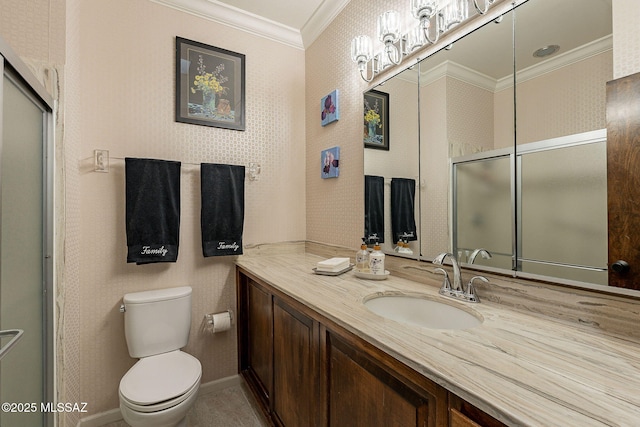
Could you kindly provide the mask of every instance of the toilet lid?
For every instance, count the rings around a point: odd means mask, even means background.
[[[198,359],[181,351],[174,351],[168,353],[142,358],[125,374],[120,383],[120,392],[124,398],[133,403],[140,405],[151,405],[180,396],[187,392],[201,378],[201,365]]]

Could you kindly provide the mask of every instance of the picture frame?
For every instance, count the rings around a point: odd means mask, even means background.
[[[339,145],[328,149],[322,150],[321,155],[321,178],[326,179],[331,178],[335,178],[339,177],[339,171],[340,149]]]
[[[176,94],[175,121],[184,123],[245,131],[245,55],[180,37],[176,37]]]
[[[322,98],[321,103],[320,109],[321,113],[321,125],[325,126],[335,121],[339,120],[340,115],[339,104],[339,93],[338,89],[334,90],[334,91]]]
[[[375,90],[371,90],[364,93],[363,137],[364,147],[374,149],[389,150],[389,94],[387,93]]]

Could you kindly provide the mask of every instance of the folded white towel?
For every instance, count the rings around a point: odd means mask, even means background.
[[[335,257],[325,260],[321,261],[317,263],[317,270],[327,272],[336,272],[340,271],[349,267],[350,263],[350,258],[343,258]]]

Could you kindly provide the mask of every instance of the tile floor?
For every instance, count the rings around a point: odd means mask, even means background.
[[[243,382],[241,384],[232,386],[219,391],[205,394],[199,396],[194,406],[189,412],[187,416],[187,423],[188,427],[266,427],[269,425],[264,419],[257,406],[252,395]],[[128,427],[127,423],[123,421],[119,421],[104,425],[103,427]]]

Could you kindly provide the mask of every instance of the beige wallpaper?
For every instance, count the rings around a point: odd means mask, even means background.
[[[80,295],[82,327],[80,335],[80,396],[90,404],[91,414],[118,407],[117,389],[120,378],[135,361],[128,356],[123,331],[123,316],[118,310],[123,295],[128,292],[187,285],[193,287],[192,329],[189,343],[185,350],[199,358],[203,367],[202,383],[237,374],[236,338],[234,330],[211,336],[200,329],[205,314],[235,308],[234,257],[203,258],[201,248],[199,162],[246,165],[254,161],[262,165],[259,180],[246,182],[244,244],[305,239],[304,137],[304,52],[144,0],[82,1],[80,11],[81,110],[78,118],[81,124],[80,167],[81,243]],[[174,122],[175,35],[246,54],[246,132]],[[181,217],[179,257],[176,263],[138,266],[126,263],[124,157],[143,157],[181,161]],[[93,149],[109,149],[111,165],[109,174],[92,172]]]
[[[418,138],[418,117],[415,107],[418,101],[417,82],[406,79],[396,78],[381,87],[377,87],[376,90],[389,94],[389,123],[394,125],[389,127],[389,150],[369,149],[364,149],[364,173],[368,175],[376,175],[385,177],[384,193],[385,207],[384,218],[385,242],[381,245],[382,251],[393,251],[397,243],[392,237],[391,212],[391,178],[398,178],[414,179],[418,185],[418,169],[419,151],[415,143]],[[415,209],[415,219],[418,227],[419,206],[416,198]],[[418,251],[417,243],[412,241],[409,245],[412,250]],[[418,193],[419,189],[416,189],[416,197]]]
[[[446,105],[447,89],[449,78],[445,76],[421,88],[420,122],[433,124],[422,129],[420,135],[422,146],[420,153],[420,161],[422,166],[421,177],[424,182],[420,192],[421,202],[421,254],[427,258],[433,258],[450,246],[449,211],[449,182],[448,163],[450,148],[448,142],[447,110],[441,106]],[[446,141],[440,145],[435,141]]]
[[[612,51],[607,51],[530,80],[517,84],[517,144],[522,144],[599,129],[606,128],[605,108],[606,98],[606,87],[601,83],[613,79]]]
[[[614,44],[613,51],[614,56],[613,60],[614,78],[618,78],[640,72],[640,37],[638,34],[638,22],[640,22],[640,9],[636,0],[612,0],[613,12],[613,26],[614,30],[613,39]]]
[[[58,139],[63,142],[63,147],[56,157],[56,161],[61,160],[57,169],[62,171],[63,177],[56,186],[61,189],[63,195],[64,214],[55,222],[58,228],[57,241],[63,243],[64,250],[55,258],[62,267],[59,271],[58,294],[59,319],[58,372],[59,402],[74,402],[83,401],[81,382],[84,375],[80,368],[81,354],[80,338],[84,321],[81,317],[81,286],[80,269],[82,261],[81,252],[81,235],[80,222],[81,218],[80,177],[78,161],[82,139],[80,119],[62,120],[65,124],[63,138]],[[66,27],[66,63],[64,69],[65,76],[61,100],[61,113],[64,117],[79,118],[82,110],[80,81],[81,71],[81,35],[78,23],[79,19],[81,0],[66,0],[66,19],[68,23]],[[77,413],[61,413],[59,423],[63,426],[76,426],[81,414]]]

